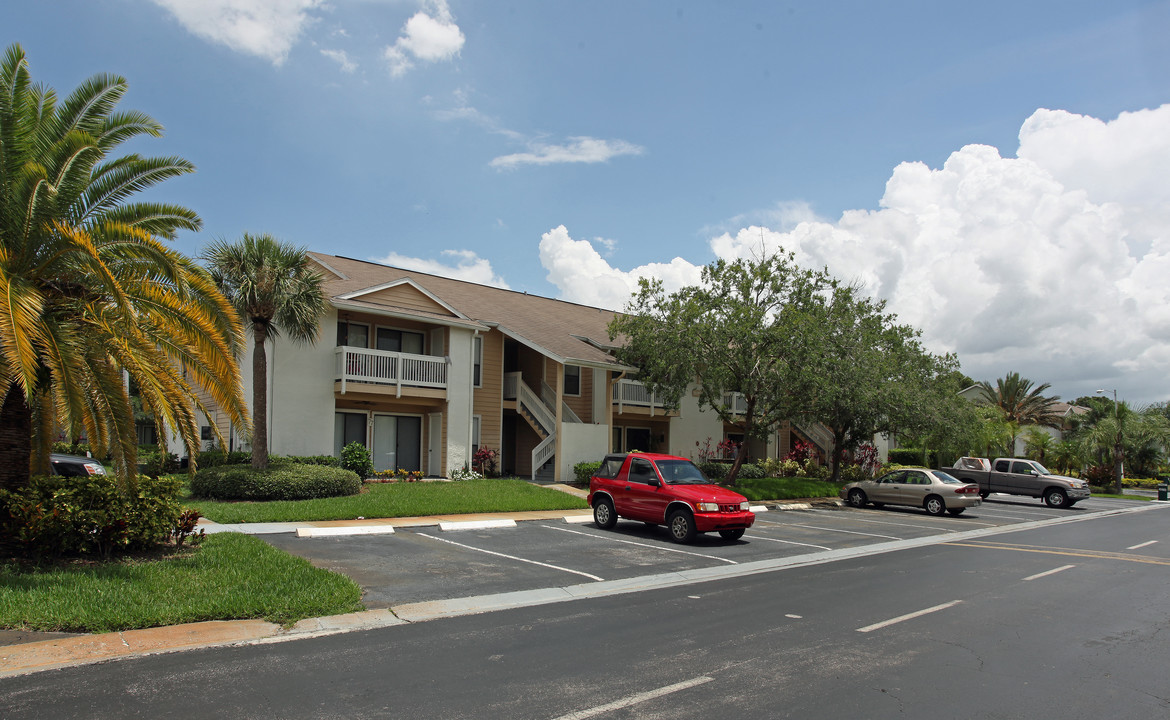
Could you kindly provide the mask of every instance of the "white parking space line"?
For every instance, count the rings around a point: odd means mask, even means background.
[[[845,530],[823,527],[799,524],[784,524],[788,527],[799,527],[834,532],[884,538],[894,540],[902,540],[903,538],[892,536],[879,534]]]
[[[746,537],[752,540],[761,540],[808,547],[812,547],[825,550],[831,550],[831,548],[819,545],[783,540],[754,534]]]
[[[936,526],[929,526],[910,523],[904,523],[867,519],[856,516],[852,513],[842,515],[838,514],[838,517],[848,521],[875,524],[879,524],[903,527],[949,532],[958,532],[958,530]],[[979,524],[990,525],[987,523],[981,523]],[[964,524],[968,524],[964,520]]]
[[[603,578],[584,572],[527,559],[475,547],[425,533],[417,533],[419,535],[467,549],[512,560],[531,564],[578,575],[597,581],[603,581]]]
[[[981,516],[994,517],[1000,517],[1022,519],[1035,518],[1033,517],[1048,518],[1053,516],[1050,513],[1025,511],[1017,511],[1013,512],[1000,510],[996,506],[984,504],[980,506],[979,513]],[[990,514],[987,510],[991,510]]]
[[[1052,575],[1076,567],[1075,565],[1066,565],[1054,569],[1023,578],[1023,581],[1029,581]]]
[[[711,682],[714,678],[706,676],[701,676],[692,679],[646,692],[628,696],[610,703],[560,716],[553,720],[582,720],[612,711],[629,707],[640,703]]]
[[[583,532],[554,526],[544,525],[540,525],[540,527],[580,535],[582,535],[606,541],[633,545],[653,549],[665,552],[670,552],[704,558],[718,560],[730,564],[738,564],[737,562],[729,559],[716,556],[681,550],[673,548],[637,542],[609,536]]]
[[[866,633],[929,614],[949,608],[961,603],[961,599],[897,617],[858,629],[857,632]]]
[[[1152,545],[1157,543],[1159,541],[1153,540],[1131,546],[1125,549],[1132,550],[1138,549]]]

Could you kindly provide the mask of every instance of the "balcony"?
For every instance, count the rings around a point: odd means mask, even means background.
[[[624,412],[626,407],[649,409],[651,415],[655,415],[655,411],[664,412],[666,405],[662,400],[655,397],[653,393],[639,381],[626,379],[621,379],[614,382],[613,387],[613,403],[617,405],[619,413]]]
[[[440,357],[344,346],[336,347],[335,381],[340,382],[340,392],[345,394],[348,383],[357,383],[394,388],[396,396],[401,397],[403,388],[414,388],[445,391],[447,387],[447,363],[445,358]]]

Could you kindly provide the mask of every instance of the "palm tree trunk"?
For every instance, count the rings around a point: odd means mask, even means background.
[[[0,411],[0,489],[17,490],[27,485],[30,477],[32,417],[22,388],[16,383],[12,383],[7,389]]]
[[[260,470],[268,468],[268,426],[267,421],[268,399],[267,389],[266,326],[260,323],[253,323],[254,346],[253,365],[253,402],[252,415],[253,419],[252,456],[251,467]]]

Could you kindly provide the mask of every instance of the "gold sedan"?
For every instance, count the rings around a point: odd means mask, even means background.
[[[887,473],[877,478],[846,484],[838,494],[853,507],[861,508],[870,503],[879,508],[887,504],[921,507],[934,516],[946,513],[957,516],[970,507],[978,507],[982,503],[978,485],[959,480],[944,471],[924,468],[901,468]]]

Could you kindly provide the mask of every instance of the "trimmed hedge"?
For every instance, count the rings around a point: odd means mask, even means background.
[[[591,478],[602,466],[602,461],[593,461],[591,462],[584,462],[578,463],[573,467],[576,482],[588,486]]]
[[[166,541],[175,533],[182,511],[179,500],[182,483],[172,478],[154,479],[140,475],[125,493],[120,491],[112,474],[74,477],[52,476],[33,476],[27,485],[16,491],[0,490],[0,545],[5,552],[43,558],[95,554],[107,558],[116,551],[145,549]]]
[[[710,479],[715,482],[720,483],[727,477],[733,463],[725,462],[709,462],[696,463],[700,470]],[[767,476],[764,468],[754,463],[742,463],[737,476],[737,480],[742,479],[761,479]]]
[[[302,464],[281,461],[271,464],[267,470],[257,471],[248,466],[230,465],[199,469],[189,487],[193,496],[221,500],[249,500],[253,501],[296,500],[354,495],[361,491],[362,481],[355,472],[334,467]]]

